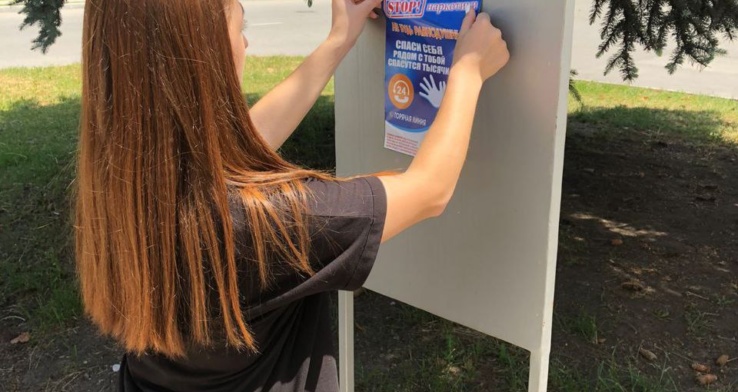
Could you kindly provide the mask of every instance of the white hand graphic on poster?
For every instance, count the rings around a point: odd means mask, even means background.
[[[418,94],[427,100],[435,109],[439,108],[446,88],[446,83],[447,82],[443,81],[437,86],[433,77],[433,75],[429,75],[430,81],[425,77],[423,78],[423,82],[420,83],[420,87],[423,91]]]

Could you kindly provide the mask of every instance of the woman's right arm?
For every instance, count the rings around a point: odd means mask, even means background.
[[[387,198],[387,212],[382,238],[383,242],[421,221],[441,214],[452,197],[466,158],[474,116],[482,84],[506,64],[509,58],[506,44],[499,30],[492,25],[487,14],[481,13],[475,18],[473,11],[466,16],[461,27],[445,94],[437,115],[409,168],[401,174],[379,177],[384,186]]]

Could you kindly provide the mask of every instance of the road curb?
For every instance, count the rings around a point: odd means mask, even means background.
[[[8,3],[0,3],[0,13],[20,12],[23,8],[23,4],[15,5],[11,5]],[[85,0],[73,1],[68,0],[65,4],[62,9],[69,9],[84,8]]]

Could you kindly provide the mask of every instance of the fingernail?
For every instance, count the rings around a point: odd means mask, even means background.
[[[470,12],[471,8],[467,3],[465,10],[466,13],[468,14]]]

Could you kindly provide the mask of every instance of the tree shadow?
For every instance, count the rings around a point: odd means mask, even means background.
[[[289,161],[304,167],[331,172],[335,172],[335,132],[334,109],[334,95],[321,95],[294,133],[284,144],[279,151],[282,156]],[[254,94],[247,94],[246,98],[252,105],[260,99],[262,95]]]
[[[72,180],[79,119],[80,97],[62,97],[54,104],[44,105],[35,100],[26,99],[13,102],[8,108],[0,111],[0,309],[12,316],[24,318],[37,331],[66,325],[67,321],[81,315],[81,308],[76,294],[73,261],[71,254],[71,234],[69,186]]]
[[[570,124],[569,132],[601,133],[604,129],[606,135],[617,134],[617,131],[633,131],[642,132],[641,137],[645,135],[657,138],[669,138],[680,137],[692,142],[707,143],[724,143],[731,134],[738,133],[738,123],[723,118],[720,112],[713,110],[678,110],[617,106],[612,108],[596,107],[585,107],[570,115],[569,120]]]
[[[573,369],[579,357],[584,373],[594,373],[596,364],[613,356],[613,348],[627,352],[643,340],[670,347],[665,334],[684,343],[679,352],[728,352],[730,348],[719,346],[727,340],[704,341],[690,334],[690,321],[699,320],[700,312],[719,314],[720,320],[706,330],[713,336],[734,336],[736,302],[731,302],[737,293],[738,259],[738,178],[734,175],[738,155],[736,145],[725,138],[725,129],[736,129],[736,124],[722,117],[719,112],[616,107],[612,108],[588,108],[570,116],[564,170],[559,261],[556,297],[557,315],[574,321],[596,317],[597,336],[604,336],[609,343],[598,345],[554,327],[554,359]],[[75,285],[69,249],[68,204],[67,196],[77,138],[79,97],[67,97],[50,106],[31,100],[17,101],[0,113],[0,266],[0,305],[2,329],[16,333],[35,323],[75,322],[78,312],[66,288]],[[333,96],[322,96],[280,152],[289,160],[310,168],[332,171],[335,165]],[[369,307],[365,329],[382,329],[388,321],[384,317],[370,318],[395,305]],[[454,347],[480,346],[485,356],[498,347],[475,336]],[[429,339],[469,335],[466,331],[435,329],[427,333]],[[620,286],[627,279],[638,279],[645,288],[637,293]],[[53,365],[50,372],[35,379],[60,377],[60,366]],[[3,357],[20,363],[27,354],[19,351]],[[376,356],[381,349],[369,347],[359,355]],[[447,365],[430,366],[430,372],[444,371]],[[416,315],[417,325],[434,323]],[[247,95],[249,102],[256,102],[260,95]],[[398,333],[411,329],[404,325],[397,326]],[[441,344],[428,355],[442,353]],[[611,241],[617,237],[624,242],[618,246]],[[407,323],[413,316],[399,315]],[[690,375],[685,388],[694,385]],[[697,302],[699,311],[690,307]],[[637,325],[637,334],[630,325]]]
[[[32,99],[25,99],[12,102],[8,108],[0,111],[0,169],[1,189],[12,186],[12,182],[18,181],[47,183],[72,158],[76,146],[80,101],[78,96],[60,97],[57,103],[46,105]]]
[[[711,362],[713,353],[728,350],[735,333],[731,326],[738,322],[738,236],[738,178],[734,175],[738,153],[735,135],[738,130],[733,114],[710,110],[677,110],[616,107],[612,108],[588,108],[570,116],[564,167],[555,312],[559,318],[576,319],[583,308],[596,317],[599,333],[608,343],[592,345],[554,325],[553,353],[592,374],[596,372],[590,360],[578,360],[584,352],[593,358],[634,360],[639,370],[657,379],[665,374],[681,388],[688,389],[695,383],[691,375],[673,370],[687,366],[679,359],[688,356],[696,361]],[[658,353],[662,367],[644,364],[638,352],[641,345]],[[704,339],[708,336],[721,336],[728,340]],[[732,371],[726,379],[738,377],[738,372]]]
[[[74,159],[77,144],[80,106],[80,96],[63,96],[50,105],[34,99],[17,100],[0,110],[0,332],[1,339],[11,338],[23,331],[30,331],[32,342],[26,345],[0,347],[0,369],[16,369],[3,374],[4,383],[11,389],[39,389],[41,385],[65,378],[74,373],[67,365],[76,361],[79,368],[83,366],[82,361],[69,357],[77,354],[78,341],[65,339],[68,328],[77,329],[82,312],[78,294],[72,250],[71,205],[69,189],[74,173]],[[101,351],[101,346],[79,351],[88,358]],[[89,336],[82,340],[97,341]],[[37,366],[39,361],[45,366]]]

